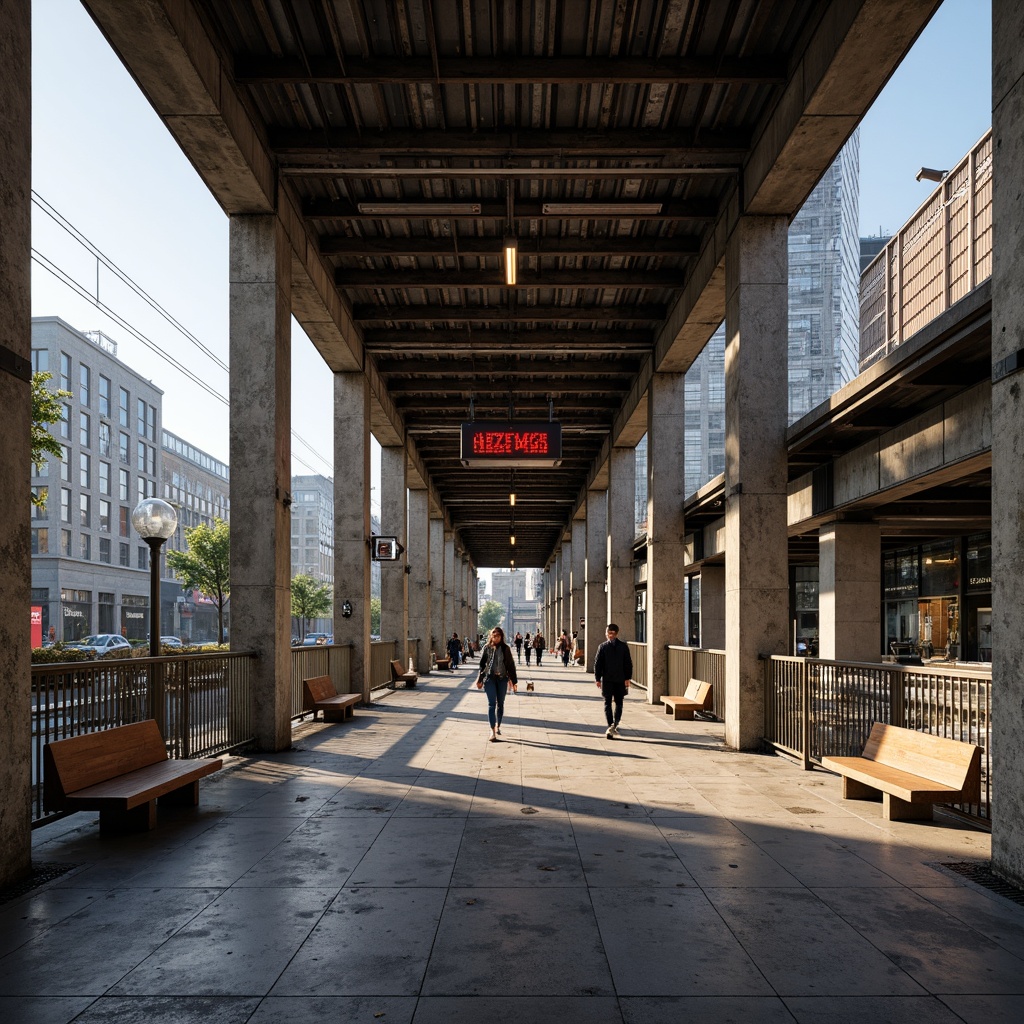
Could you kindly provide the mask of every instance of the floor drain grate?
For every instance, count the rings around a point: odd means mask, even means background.
[[[968,862],[944,863],[942,866],[1012,901],[1020,906],[1024,906],[1024,890],[1002,879],[992,872],[988,865]]]
[[[31,873],[21,882],[0,890],[0,905],[7,903],[57,878],[76,867],[76,864],[58,863],[37,863],[32,866]]]

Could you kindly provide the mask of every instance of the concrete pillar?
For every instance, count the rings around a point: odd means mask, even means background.
[[[258,651],[259,656],[251,668],[255,740],[262,750],[281,750],[291,746],[290,561],[291,551],[289,497],[291,486],[290,451],[291,327],[291,248],[275,215],[237,215],[230,218],[229,299],[231,504],[241,528],[232,531],[230,557],[231,587],[231,642],[234,649]]]
[[[700,579],[700,598],[699,613],[700,631],[699,644],[703,649],[724,650],[726,646],[725,611],[726,574],[724,565],[706,565],[701,568]]]
[[[408,623],[410,636],[418,638],[415,666],[418,672],[425,673],[430,671],[430,628],[431,614],[429,580],[430,546],[429,513],[429,495],[426,489],[409,490],[408,534],[409,540],[408,563]]]
[[[578,631],[580,617],[585,618],[586,547],[587,525],[585,518],[579,518],[572,521],[572,560],[570,568],[571,594],[570,607],[566,629],[571,639],[573,631]]]
[[[438,657],[445,657],[446,635],[445,631],[444,554],[444,520],[439,517],[429,519],[429,568],[430,590],[430,643],[428,651],[433,650]]]
[[[568,540],[563,543],[562,550],[561,579],[561,596],[560,619],[557,625],[559,634],[564,630],[571,636],[573,545],[572,540]],[[572,536],[570,527],[570,537]]]
[[[635,537],[636,469],[636,448],[626,447],[614,447],[611,452],[609,465],[608,514],[608,584],[606,620],[620,625],[622,639],[633,639],[635,619],[635,594],[633,561],[633,542]]]
[[[458,630],[458,616],[457,583],[455,575],[456,560],[454,534],[449,531],[445,531],[444,539],[445,633],[445,645],[451,637],[452,633]]]
[[[606,625],[607,599],[608,507],[608,492],[604,490],[592,490],[587,493],[585,587],[584,608],[585,628],[580,634],[586,654],[585,669],[592,669],[598,647],[605,637],[604,630]]]
[[[31,822],[30,631],[29,610],[31,573],[28,498],[30,485],[31,367],[30,250],[31,127],[30,24],[31,5],[13,0],[0,0],[0,54],[5,55],[0,74],[5,104],[0,121],[0,349],[7,365],[0,372],[0,406],[4,411],[4,442],[0,451],[0,487],[4,496],[5,515],[0,516],[0,780],[0,889],[26,876],[30,870]],[[52,502],[57,488],[51,488]]]
[[[335,536],[334,615],[335,642],[352,644],[350,691],[362,693],[365,701],[369,701],[373,682],[370,675],[370,634],[371,556],[369,542],[371,534],[370,492],[371,488],[370,391],[367,379],[361,371],[334,374],[334,522]],[[347,601],[352,608],[351,616],[345,618],[341,612]]]
[[[999,874],[1024,886],[1024,750],[1019,739],[1024,729],[1024,586],[1024,476],[1019,455],[1024,449],[1024,378],[1019,369],[1012,372],[1004,361],[1014,357],[1019,368],[1024,347],[1024,293],[1019,285],[1024,278],[1024,206],[1020,199],[1024,186],[1024,52],[1019,45],[1024,29],[1024,7],[1012,0],[993,0],[993,228],[994,248],[992,278],[992,541],[993,573],[992,760],[999,795],[992,836],[992,868]]]
[[[789,591],[788,580],[787,485],[788,327],[787,219],[783,217],[743,217],[737,224],[726,251],[726,586],[726,744],[738,749],[757,749],[763,733],[764,697],[764,660],[787,651]]]
[[[381,447],[381,536],[396,536],[401,545],[408,547],[408,525],[407,458],[404,446]],[[396,658],[407,665],[407,639],[409,635],[408,578],[405,568],[408,563],[408,550],[397,561],[381,563],[381,636],[383,640],[397,639]]]
[[[648,389],[648,455],[647,466],[648,500],[647,555],[647,656],[648,702],[658,704],[661,696],[668,693],[667,645],[683,642],[685,607],[682,569],[685,563],[684,494],[684,373],[654,373]]]
[[[831,523],[819,529],[819,657],[829,660],[875,662],[879,660],[881,640],[881,533],[877,523]]]

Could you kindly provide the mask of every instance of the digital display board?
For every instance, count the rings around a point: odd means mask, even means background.
[[[558,466],[562,456],[560,423],[548,421],[529,422],[487,421],[475,421],[461,424],[461,460],[464,466],[509,467],[523,467]]]

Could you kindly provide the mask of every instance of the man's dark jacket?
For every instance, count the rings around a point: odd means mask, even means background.
[[[617,638],[604,641],[599,647],[595,660],[594,671],[595,679],[605,685],[616,687],[623,686],[627,679],[632,679],[633,668],[629,646]]]

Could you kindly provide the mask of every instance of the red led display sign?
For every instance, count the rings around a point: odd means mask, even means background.
[[[465,466],[498,466],[517,467],[555,466],[561,461],[561,426],[555,422],[494,422],[476,421],[462,424],[461,443],[461,460]]]

